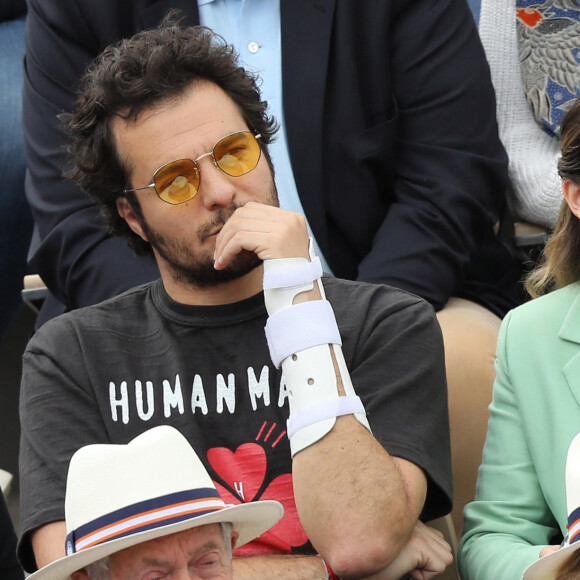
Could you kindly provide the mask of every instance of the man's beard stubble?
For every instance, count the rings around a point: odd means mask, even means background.
[[[142,215],[140,219],[142,229],[154,250],[165,262],[172,276],[176,282],[190,284],[197,287],[205,288],[229,282],[241,278],[259,266],[263,261],[253,252],[244,250],[238,254],[226,268],[219,270],[214,269],[214,258],[212,253],[206,251],[197,253],[187,243],[159,234],[151,229]],[[198,230],[197,236],[200,247],[211,234],[224,225],[238,207],[244,205],[232,202],[227,208],[216,210],[214,218]],[[278,206],[278,197],[274,186],[269,202],[273,205]]]

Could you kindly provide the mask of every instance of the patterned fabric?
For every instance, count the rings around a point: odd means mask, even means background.
[[[532,0],[516,0],[516,15],[519,57],[523,82],[527,100],[537,121],[543,129],[554,136],[558,136],[558,129],[563,118],[574,100],[580,93],[580,9],[578,0],[547,0],[542,3]]]

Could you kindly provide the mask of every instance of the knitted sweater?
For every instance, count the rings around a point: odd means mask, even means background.
[[[559,156],[559,144],[538,126],[527,102],[521,77],[517,43],[515,7],[515,0],[482,0],[479,28],[480,35],[490,67],[497,100],[497,115],[501,139],[509,157],[509,174],[513,192],[508,199],[510,209],[516,221],[525,221],[551,228],[556,220],[562,200],[561,182],[557,172],[557,160]]]

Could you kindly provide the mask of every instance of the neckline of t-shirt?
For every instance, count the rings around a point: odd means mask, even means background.
[[[151,287],[152,300],[157,309],[166,317],[177,323],[195,326],[222,326],[228,324],[233,324],[253,319],[266,314],[263,291],[249,298],[230,304],[203,306],[183,304],[175,301],[167,293],[160,278]]]

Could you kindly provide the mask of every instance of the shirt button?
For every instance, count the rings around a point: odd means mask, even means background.
[[[247,47],[250,53],[254,54],[258,52],[260,47],[258,43],[253,41],[248,44],[248,47]]]

